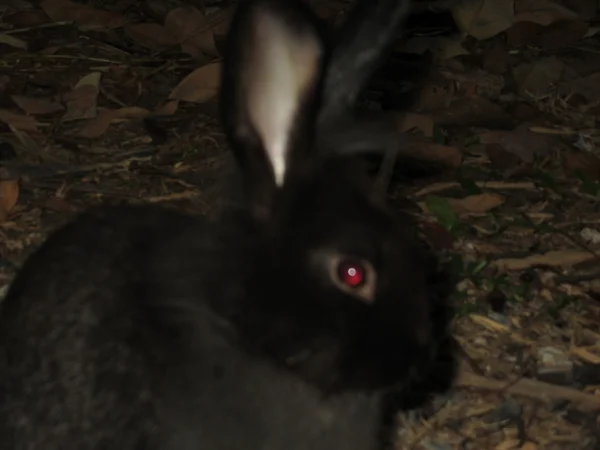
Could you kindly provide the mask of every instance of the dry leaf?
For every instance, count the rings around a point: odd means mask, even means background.
[[[462,38],[459,34],[454,36],[417,36],[412,38],[402,45],[401,50],[407,53],[423,54],[427,51],[430,51],[436,61],[443,61],[461,55],[466,55],[471,53],[462,46]]]
[[[456,198],[447,198],[449,204],[455,212],[459,214],[464,213],[484,213],[504,203],[504,197],[498,194],[484,193],[483,194],[473,195],[458,199]]]
[[[521,259],[513,258],[498,259],[493,264],[501,269],[508,270],[523,270],[533,266],[544,266],[559,267],[572,266],[595,258],[594,254],[589,252],[574,250],[561,250],[559,251],[550,251],[544,254],[534,254]]]
[[[515,22],[514,11],[514,0],[473,0],[457,2],[452,9],[452,15],[457,25],[460,30],[479,40],[488,39],[508,29]]]
[[[183,51],[194,57],[199,57],[203,55],[219,56],[215,43],[213,32],[213,26],[209,20],[201,12],[191,5],[185,5],[171,11],[165,19],[165,28],[181,45]]]
[[[7,23],[11,25],[15,28],[19,28],[32,27],[40,25],[49,22],[48,17],[43,11],[35,10],[25,10],[21,11],[18,11],[3,18],[3,22]]]
[[[209,100],[215,97],[218,92],[220,83],[221,67],[221,62],[216,62],[199,68],[195,70],[186,77],[174,88],[168,99],[174,99],[184,101],[201,103]]]
[[[127,25],[124,29],[127,35],[138,44],[147,48],[157,51],[165,50],[177,44],[178,42],[175,36],[164,26],[154,23],[141,23],[137,24]]]
[[[431,116],[421,114],[411,113],[406,113],[398,118],[399,128],[400,133],[404,133],[414,129],[418,129],[422,132],[424,136],[429,138],[433,136],[434,128],[434,122]]]
[[[19,185],[18,180],[2,180],[0,183],[0,222],[4,222],[6,220],[18,201],[19,193]]]
[[[0,44],[5,44],[9,46],[14,48],[18,48],[23,50],[27,50],[28,46],[26,42],[22,40],[11,35],[0,33]]]
[[[18,130],[33,131],[35,132],[38,131],[39,122],[33,117],[13,113],[7,110],[0,109],[0,120],[6,124]]]
[[[600,159],[593,154],[588,152],[573,152],[564,152],[563,159],[563,163],[566,170],[571,173],[575,173],[580,172],[595,181],[600,180]]]
[[[160,106],[156,108],[154,112],[151,114],[154,116],[169,116],[174,114],[177,110],[179,105],[179,101],[177,100],[171,100]]]
[[[514,77],[521,93],[529,92],[532,95],[542,95],[560,80],[564,69],[564,63],[558,58],[552,56],[538,60],[533,63],[525,63],[520,65],[514,69]]]
[[[147,110],[139,107],[127,107],[115,110],[103,110],[96,118],[89,121],[84,126],[78,133],[79,136],[87,138],[97,138],[106,132],[112,122],[121,119],[137,119],[146,117],[151,113]]]
[[[52,114],[53,113],[64,110],[64,107],[59,103],[49,99],[28,97],[24,96],[14,95],[10,97],[20,108],[29,114],[36,115]]]
[[[44,204],[45,208],[59,212],[64,212],[69,213],[78,211],[78,208],[72,204],[68,202],[63,198],[55,196],[48,198]]]
[[[81,28],[87,29],[102,28],[116,29],[123,26],[130,21],[125,16],[112,12],[100,10],[66,0],[45,0],[40,3],[41,7],[52,20],[57,22],[68,21],[73,21]]]
[[[600,102],[600,73],[593,73],[593,74],[566,82],[561,83],[561,94],[568,95],[578,94],[585,98],[588,102],[593,103]]]
[[[442,145],[429,142],[409,142],[407,145],[403,146],[399,149],[399,154],[411,158],[417,158],[422,161],[435,164],[438,164],[448,168],[457,168],[461,166],[462,162],[462,152],[456,147]]]
[[[546,26],[560,20],[578,20],[578,14],[571,10],[561,5],[559,2],[551,0],[515,0],[515,21],[525,21],[537,23]]]
[[[67,111],[63,117],[63,121],[67,121],[81,119],[87,119],[96,117],[96,112],[97,98],[99,91],[99,87],[101,76],[101,72],[93,72],[81,78],[73,90],[66,95],[64,100],[67,104]]]
[[[487,131],[480,134],[479,139],[482,144],[499,144],[506,150],[520,157],[522,161],[529,163],[533,162],[534,156],[547,154],[555,148],[557,143],[551,137],[544,135],[531,132],[527,127],[521,127],[511,131]]]

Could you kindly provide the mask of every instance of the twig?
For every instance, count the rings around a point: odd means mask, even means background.
[[[600,411],[600,397],[571,388],[552,384],[524,377],[508,383],[504,381],[490,379],[482,376],[477,375],[465,370],[460,373],[455,383],[456,386],[470,388],[483,389],[493,391],[502,391],[508,394],[517,395],[544,401],[546,402],[558,400],[569,400],[577,409],[588,411]]]

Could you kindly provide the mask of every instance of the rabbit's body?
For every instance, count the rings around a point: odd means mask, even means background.
[[[210,449],[214,450],[372,448],[378,422],[379,397],[356,393],[324,400],[316,389],[287,372],[240,350],[230,325],[209,306],[208,297],[236,296],[242,286],[215,282],[215,266],[200,270],[209,254],[218,265],[225,251],[240,271],[246,270],[242,258],[248,252],[215,238],[220,234],[208,222],[156,208],[106,208],[93,211],[58,232],[24,267],[14,285],[0,317],[0,334],[3,345],[0,415],[0,447],[13,450],[74,448],[79,449]],[[173,304],[181,306],[181,311],[173,310]],[[241,236],[236,225],[236,239]]]
[[[243,207],[210,221],[154,207],[106,207],[87,212],[52,236],[26,263],[9,290],[0,312],[0,448],[8,450],[297,450],[374,450],[390,442],[389,427],[395,409],[419,405],[429,394],[449,388],[455,372],[451,340],[448,335],[449,310],[438,287],[434,261],[416,240],[410,221],[368,193],[369,183],[350,147],[337,146],[325,135],[345,109],[364,76],[350,76],[345,97],[343,79],[329,101],[322,93],[328,58],[316,20],[303,2],[292,0],[246,0],[239,5],[231,27],[222,80],[223,125],[242,173]],[[395,27],[408,9],[404,1],[378,0],[373,7],[373,20],[394,19],[381,26]],[[366,70],[390,37],[389,29],[372,42],[359,68]],[[350,70],[352,58],[341,50],[333,53],[331,75],[335,79],[343,68]],[[366,30],[378,29],[366,13]],[[354,53],[362,47],[355,42],[347,48]]]

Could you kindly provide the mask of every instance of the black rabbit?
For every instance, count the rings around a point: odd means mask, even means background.
[[[322,88],[340,68],[352,72],[351,55],[356,54],[356,70],[367,73],[385,51],[390,32],[406,15],[407,1],[381,0],[362,10],[364,22],[350,23],[364,41],[329,51],[314,16],[300,0],[242,0],[232,23],[223,70],[222,97],[223,124],[242,173],[245,208],[231,208],[214,222],[155,207],[105,207],[89,211],[52,235],[27,261],[9,289],[0,314],[0,448],[8,450],[336,450],[373,450],[391,442],[388,427],[395,408],[418,406],[428,395],[448,389],[455,372],[444,292],[438,292],[435,263],[416,238],[407,217],[390,212],[381,200],[369,194],[370,184],[355,157],[343,148],[325,148],[327,121],[336,122],[336,114],[318,116],[321,111],[342,111],[337,94],[328,99]],[[366,68],[359,63],[361,46],[377,48]],[[348,96],[365,79],[362,75],[348,74]],[[342,93],[346,78],[340,77],[336,88]]]

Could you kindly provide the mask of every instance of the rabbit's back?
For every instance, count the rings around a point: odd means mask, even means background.
[[[209,253],[224,255],[210,223],[157,208],[105,208],[87,214],[53,235],[22,269],[6,297],[0,316],[1,381],[0,426],[0,448],[59,450],[68,442],[76,449],[224,449],[231,450],[257,448],[268,450],[291,449],[372,448],[378,413],[378,399],[351,395],[325,403],[310,386],[235,347],[235,333],[228,323],[211,309],[209,295],[218,295],[211,286],[225,285],[214,279],[216,261]],[[226,288],[235,296],[235,281]]]

